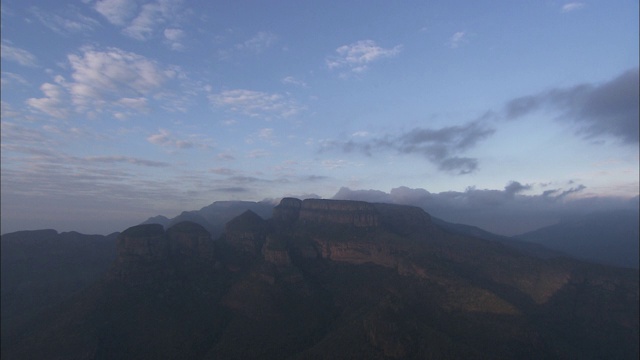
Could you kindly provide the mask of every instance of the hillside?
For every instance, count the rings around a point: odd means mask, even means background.
[[[166,229],[160,224],[142,224],[119,233],[115,260],[100,281],[3,336],[2,359],[147,359],[170,358],[209,359],[516,359],[636,359],[638,355],[638,272],[632,270],[591,264],[562,258],[544,259],[527,255],[497,242],[444,231],[423,210],[416,207],[348,201],[284,198],[268,220],[249,210],[228,221],[221,236],[213,239],[205,227],[193,222],[181,222]]]
[[[638,269],[639,265],[640,219],[639,211],[625,210],[606,212],[599,212],[564,221],[557,224],[520,235],[514,238],[538,244],[563,252],[573,257],[586,260],[609,265],[621,266]]]

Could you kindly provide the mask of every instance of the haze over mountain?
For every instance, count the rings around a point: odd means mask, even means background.
[[[187,221],[175,224],[165,230],[161,224],[144,224],[129,228],[117,236],[117,254],[108,272],[96,283],[2,333],[2,359],[56,358],[75,359],[165,358],[216,359],[422,359],[569,358],[592,359],[636,359],[639,351],[638,271],[590,264],[565,258],[545,259],[535,258],[497,242],[447,232],[435,224],[427,213],[417,207],[353,201],[285,198],[273,209],[272,219],[263,219],[250,209],[229,221],[220,237],[214,240],[203,226]]]
[[[640,245],[640,216],[638,211],[626,210],[593,213],[587,215],[563,221],[561,223],[516,236],[515,238],[540,244],[546,247],[564,252],[578,258],[606,264],[635,268],[639,268]]]

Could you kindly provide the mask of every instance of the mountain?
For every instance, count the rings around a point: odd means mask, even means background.
[[[498,242],[505,245],[529,255],[545,259],[559,257],[563,256],[567,257],[568,255],[557,250],[554,250],[533,242],[526,241],[516,238],[494,234],[478,227],[464,224],[452,223],[433,217],[432,218],[433,223],[446,231],[455,234],[473,237],[491,241]]]
[[[248,209],[226,223],[220,237],[212,238],[204,225],[182,221],[166,229],[160,224],[142,224],[119,233],[115,261],[99,281],[3,335],[2,359],[328,359],[634,359],[638,358],[639,312],[638,271],[560,258],[540,259],[496,242],[446,231],[436,225],[429,215],[417,207],[349,201],[284,198],[267,219]]]
[[[115,258],[117,232],[108,236],[96,235],[86,235],[75,232],[67,232],[59,233],[54,230],[38,230],[36,231],[22,231],[3,235],[0,239],[1,253],[0,272],[2,333],[13,326],[15,321],[31,318],[44,309],[57,304],[99,280],[104,275]]]
[[[607,212],[599,212],[567,220],[554,225],[516,236],[517,239],[540,244],[548,248],[560,251],[574,257],[604,264],[627,267],[638,269],[639,265],[640,217],[637,210],[620,210]]]
[[[270,217],[274,204],[267,201],[258,202],[244,201],[217,201],[198,210],[190,211],[185,211],[175,217],[170,219],[164,216],[160,215],[148,219],[141,224],[160,224],[167,228],[180,222],[187,221],[198,223],[208,230],[214,238],[219,236],[222,232],[226,223],[246,210],[250,210],[265,218]]]

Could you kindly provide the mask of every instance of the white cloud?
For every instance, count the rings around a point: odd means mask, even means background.
[[[137,6],[135,1],[127,0],[98,0],[95,5],[95,10],[104,16],[111,24],[122,26],[134,16]]]
[[[163,17],[162,8],[159,3],[150,3],[142,6],[142,9],[138,15],[123,31],[124,34],[138,40],[146,40],[150,38],[158,22],[162,22]]]
[[[449,47],[454,48],[452,49],[458,48],[465,40],[466,42],[466,33],[462,31],[461,31],[454,33],[450,38],[448,42]]]
[[[44,98],[30,98],[26,100],[27,105],[48,115],[58,118],[66,118],[68,115],[68,110],[66,109],[65,94],[62,88],[57,85],[49,83],[44,83],[40,88],[44,94]]]
[[[571,2],[573,3],[568,3],[562,6],[561,12],[565,13],[573,11],[580,9],[584,7],[584,3],[578,2]]]
[[[123,27],[122,33],[132,38],[143,41],[151,38],[163,24],[171,24],[176,23],[183,12],[179,10],[182,4],[182,0],[159,0],[148,2],[138,7],[135,1],[129,0],[101,0],[96,3],[95,8],[101,14],[106,17],[109,22],[116,26]]]
[[[164,129],[160,129],[158,133],[150,135],[147,139],[148,142],[165,147],[169,147],[173,148],[184,149],[192,148],[195,144],[191,141],[175,139],[172,134],[168,131]]]
[[[354,133],[353,132],[352,137],[367,137],[371,135],[369,132],[365,131],[358,131]]]
[[[184,46],[181,41],[185,38],[185,33],[182,29],[172,28],[168,28],[164,30],[164,35],[172,50],[183,50]]]
[[[2,40],[0,50],[0,56],[4,59],[16,62],[24,66],[29,66],[33,67],[36,66],[36,57],[28,51],[26,50],[15,47],[8,41]]]
[[[367,70],[369,64],[380,59],[385,58],[393,57],[399,54],[402,49],[402,45],[398,45],[392,48],[387,49],[380,47],[372,40],[362,40],[351,44],[341,46],[336,49],[337,55],[328,57],[325,62],[330,69],[347,68],[353,72],[359,73]]]
[[[67,84],[72,100],[78,111],[82,112],[89,111],[99,111],[112,104],[124,105],[133,108],[145,104],[144,96],[159,90],[166,81],[176,75],[173,70],[163,69],[156,63],[140,55],[115,48],[110,48],[105,51],[100,51],[89,48],[85,48],[81,54],[72,54],[68,56],[69,61],[73,70],[72,77],[74,81]]]
[[[276,42],[278,38],[275,34],[268,32],[261,31],[257,33],[254,37],[242,43],[236,45],[237,50],[246,50],[255,52],[259,53],[265,50],[270,47]]]
[[[215,94],[209,95],[209,99],[215,106],[227,109],[229,111],[236,112],[253,117],[262,117],[269,119],[273,116],[286,118],[297,114],[304,109],[293,100],[281,94],[270,93],[241,89],[228,90]]]
[[[307,87],[307,85],[304,81],[294,78],[296,77],[291,76],[287,76],[281,80],[283,84],[297,85],[295,86]]]

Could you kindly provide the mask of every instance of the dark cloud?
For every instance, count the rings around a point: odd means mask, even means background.
[[[520,192],[526,190],[530,189],[532,187],[529,185],[523,185],[520,183],[516,181],[512,181],[506,186],[505,187],[505,194],[510,197],[511,197]]]
[[[471,186],[464,191],[450,191],[438,193],[432,193],[424,189],[403,187],[394,188],[389,193],[376,190],[352,190],[348,188],[342,188],[335,194],[334,199],[343,199],[413,205],[424,209],[433,216],[455,223],[473,225],[498,234],[514,235],[554,224],[565,218],[599,211],[621,209],[638,209],[638,196],[631,200],[611,197],[571,197],[567,195],[580,193],[587,188],[583,184],[566,189],[549,190],[533,195],[523,195],[523,191],[532,189],[537,186],[511,181],[502,190],[480,189]]]
[[[325,144],[324,149],[340,149],[345,152],[360,152],[370,156],[379,151],[392,150],[402,154],[418,154],[437,165],[440,170],[461,174],[473,173],[478,167],[477,159],[457,156],[456,155],[472,148],[480,141],[493,134],[495,130],[489,127],[482,121],[476,120],[463,125],[444,127],[439,129],[417,128],[396,136],[389,135],[379,138],[358,142],[351,140],[344,142],[332,142]]]
[[[558,119],[575,123],[578,128],[577,133],[589,139],[603,135],[613,136],[628,144],[638,144],[639,140],[640,105],[639,80],[639,72],[637,68],[625,72],[612,80],[598,85],[588,84],[582,84],[569,88],[554,89],[538,94],[513,99],[506,104],[504,110],[504,116],[508,119],[516,119],[536,111],[544,110],[560,112]]]

